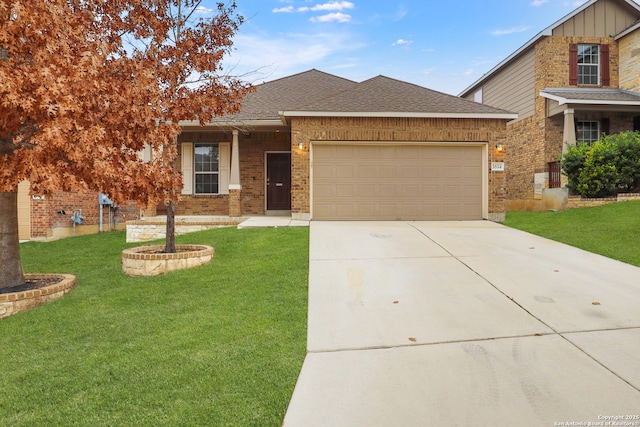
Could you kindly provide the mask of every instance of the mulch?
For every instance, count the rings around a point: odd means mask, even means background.
[[[6,288],[0,289],[0,294],[29,291],[30,290],[40,289],[53,284],[60,282],[63,278],[62,276],[52,276],[44,278],[31,279],[24,283],[25,284],[15,286],[10,288]]]

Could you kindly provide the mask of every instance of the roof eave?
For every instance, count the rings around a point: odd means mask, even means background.
[[[640,106],[640,100],[636,101],[609,100],[593,99],[573,99],[551,94],[540,90],[540,96],[552,100],[557,101],[559,105],[571,104],[584,105],[608,105],[631,106]]]
[[[640,28],[640,22],[636,23],[630,27],[624,30],[614,37],[614,40],[618,41],[618,40],[635,31],[639,28]]]
[[[236,128],[247,127],[270,127],[286,125],[286,122],[279,119],[271,119],[265,120],[254,119],[250,120],[219,120],[207,123],[203,126],[201,126],[199,121],[180,121],[179,124],[182,127],[232,127]]]
[[[348,117],[371,118],[440,118],[463,119],[490,119],[513,120],[518,118],[518,114],[505,112],[493,113],[479,113],[447,112],[343,112],[321,111],[297,111],[280,111],[279,113],[283,118],[288,117]]]
[[[525,52],[543,37],[550,36],[552,35],[552,29],[547,28],[536,35],[521,47],[506,58],[461,92],[458,96],[461,97],[465,97],[481,86],[484,81],[491,77],[491,76]]]

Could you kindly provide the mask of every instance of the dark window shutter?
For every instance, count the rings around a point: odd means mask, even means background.
[[[578,44],[571,43],[569,49],[569,85],[577,85],[578,81]]]
[[[600,133],[602,134],[609,135],[610,133],[610,119],[608,118],[602,118],[600,122]]]
[[[610,49],[608,44],[604,44],[600,46],[601,64],[601,86],[610,86],[610,57],[609,53]]]

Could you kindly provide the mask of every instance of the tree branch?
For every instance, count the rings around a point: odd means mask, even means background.
[[[0,140],[0,155],[11,155],[13,152],[22,147],[31,148],[35,148],[37,145],[30,142],[32,138],[40,129],[33,123],[23,125],[18,132],[8,132],[6,137]],[[19,138],[17,142],[14,139]]]

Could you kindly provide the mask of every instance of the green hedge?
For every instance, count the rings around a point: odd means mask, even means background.
[[[569,188],[586,197],[610,197],[622,192],[636,192],[640,187],[640,132],[624,132],[619,134],[606,136],[590,145],[586,143],[578,143],[575,147],[570,145],[568,152],[564,154],[561,163],[563,172],[567,175]]]

